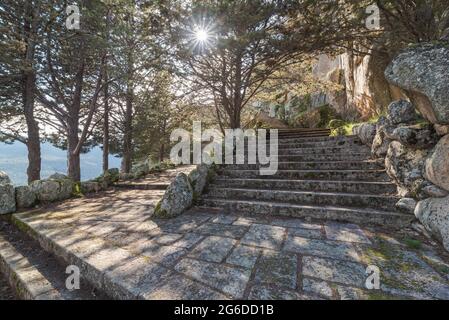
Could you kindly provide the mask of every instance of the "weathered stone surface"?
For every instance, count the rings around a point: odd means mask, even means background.
[[[285,232],[286,232],[285,228],[266,225],[252,225],[246,235],[242,238],[241,243],[247,245],[265,248],[271,249],[275,249],[279,250],[281,246]]]
[[[374,157],[377,158],[384,158],[388,151],[388,148],[392,140],[388,137],[388,133],[390,129],[390,125],[379,125],[378,123],[377,127],[377,131],[373,141],[372,146],[371,152]]]
[[[233,239],[213,236],[211,236],[203,240],[189,255],[190,257],[206,261],[219,263],[226,257],[237,241]]]
[[[102,191],[103,189],[100,183],[99,182],[91,181],[84,181],[86,182],[81,182],[80,186],[82,194],[95,193]]]
[[[225,262],[235,265],[249,269],[253,269],[252,268],[257,260],[260,253],[262,249],[258,249],[242,245],[238,245],[232,252]]]
[[[322,240],[308,239],[299,237],[289,236],[286,241],[284,248],[285,251],[289,251],[306,255],[311,255],[325,257],[329,257],[333,258],[342,259],[354,261],[358,261],[359,259],[357,252],[352,244],[334,241]]]
[[[442,125],[436,124],[435,123],[434,128],[436,132],[439,136],[444,136],[449,134],[449,125]]]
[[[413,297],[419,299],[448,299],[449,295],[449,283],[419,257],[416,252],[406,250],[402,247],[388,245],[384,243],[380,246],[376,247],[372,247],[364,250],[363,259],[367,264],[377,266],[381,271],[381,280],[380,284],[382,292],[397,296],[404,296]]]
[[[273,225],[288,228],[311,229],[309,230],[321,230],[322,228],[321,224],[310,223],[303,221],[299,219],[274,219],[272,222]]]
[[[233,224],[237,217],[232,216],[228,215],[220,215],[215,218],[212,219],[211,222],[221,224]]]
[[[327,238],[331,240],[349,242],[370,244],[371,242],[367,237],[363,231],[356,225],[351,224],[331,223],[326,223],[325,228]]]
[[[333,297],[333,291],[331,287],[328,283],[324,281],[320,281],[308,278],[304,278],[303,281],[303,291],[311,293],[315,295],[322,296],[329,299]]]
[[[183,276],[175,274],[172,274],[169,279],[156,285],[151,284],[144,286],[148,289],[141,291],[140,296],[146,300],[227,300],[226,296],[199,283],[191,280]]]
[[[399,200],[395,206],[399,211],[410,214],[414,214],[415,208],[417,204],[416,200],[412,198],[403,198]]]
[[[0,185],[5,184],[11,184],[11,181],[9,177],[5,172],[1,171],[0,172]]]
[[[363,290],[356,288],[341,286],[337,286],[337,291],[339,295],[341,300],[366,300],[369,298],[365,293]]]
[[[146,159],[133,164],[131,168],[131,174],[134,179],[137,179],[149,174],[150,170],[154,168],[156,165],[151,156],[150,156]]]
[[[208,181],[209,171],[211,170],[211,166],[206,164],[199,164],[196,169],[192,170],[189,174],[189,180],[191,183],[195,196],[200,196],[203,192],[206,186]]]
[[[51,175],[46,179],[49,180],[63,180],[68,179],[70,178],[66,175],[61,173],[55,173]]]
[[[417,108],[424,117],[433,123],[449,124],[449,45],[440,45],[424,44],[406,50],[397,56],[388,67],[385,72],[385,76],[390,83],[410,92]]]
[[[188,233],[181,239],[172,244],[172,246],[179,247],[187,249],[189,249],[196,245],[199,242],[204,239],[204,237],[200,235],[192,233]]]
[[[390,138],[394,140],[398,141],[407,146],[412,148],[419,149],[426,149],[434,147],[438,141],[438,137],[431,126],[407,126],[403,127],[399,127],[394,130]]]
[[[323,239],[324,237],[320,229],[311,229],[293,228],[288,229],[289,235],[306,238],[315,239]]]
[[[365,124],[360,125],[357,130],[357,134],[360,139],[365,145],[372,146],[373,142],[377,132],[377,128],[375,124],[367,123],[363,123]]]
[[[415,215],[427,229],[441,241],[445,247],[449,252],[449,197],[444,198],[430,198],[419,202],[415,210]]]
[[[434,185],[428,185],[422,189],[423,193],[433,198],[441,198],[445,197],[449,195],[449,191],[444,190]]]
[[[296,289],[297,269],[297,258],[295,254],[279,253],[276,252],[264,251],[255,269],[255,275],[254,279],[257,283],[270,284],[282,287],[287,287],[292,289]]]
[[[411,149],[400,143],[400,142],[395,141],[390,144],[385,162],[387,173],[401,189],[400,195],[405,197],[410,196],[416,197],[421,191],[424,182],[423,171],[426,158],[428,154],[428,150]]]
[[[186,210],[192,205],[193,199],[193,191],[188,179],[187,175],[183,173],[179,173],[174,180],[167,189],[162,199],[158,204],[155,210],[154,215],[155,217],[164,218],[172,218],[178,216]]]
[[[264,300],[312,300],[312,298],[303,294],[299,294],[299,293],[292,290],[288,290],[276,288],[269,286],[265,286],[255,285],[251,290],[248,299],[251,300],[259,300],[257,301]]]
[[[303,265],[303,272],[304,276],[307,276],[320,279],[358,287],[363,287],[366,279],[366,271],[364,266],[360,264],[351,262],[336,260],[311,257],[303,257],[302,261]]]
[[[191,259],[182,259],[175,267],[176,270],[198,281],[206,284],[238,299],[242,297],[246,286],[250,276],[250,270],[244,270],[206,262],[203,262]]]
[[[68,199],[72,197],[74,190],[74,185],[73,181],[66,176],[59,173],[55,173],[46,180],[41,180],[35,181],[30,184],[30,189],[36,196],[39,201],[48,202],[60,201]]]
[[[4,183],[6,184],[0,184],[0,214],[7,214],[12,213],[16,211],[15,190],[13,185]],[[2,180],[7,182],[7,179]]]
[[[425,172],[424,174],[427,179],[437,186],[449,191],[449,135],[446,135],[440,140],[432,153],[428,158],[425,163]]]
[[[20,186],[15,188],[15,192],[16,202],[17,208],[28,208],[33,207],[36,202],[37,198],[35,194],[31,189],[29,186]]]
[[[393,125],[409,123],[417,119],[417,115],[414,106],[409,102],[404,100],[400,100],[394,102],[389,105],[388,110],[388,119]]]
[[[195,232],[206,235],[214,235],[223,237],[227,237],[237,239],[241,238],[244,235],[248,228],[243,226],[235,225],[228,225],[213,223],[205,223],[195,230]]]

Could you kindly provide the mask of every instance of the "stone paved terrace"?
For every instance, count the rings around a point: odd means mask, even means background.
[[[14,214],[13,222],[39,240],[44,248],[53,252],[66,262],[80,266],[82,275],[113,298],[124,299],[382,299],[449,299],[449,258],[437,244],[412,230],[391,233],[387,231],[346,224],[304,221],[296,219],[271,218],[236,215],[223,215],[220,211],[206,208],[195,208],[172,220],[155,220],[150,217],[153,208],[163,191],[154,190],[129,190],[115,192],[111,191],[81,199],[75,199],[32,212]],[[375,291],[364,290],[367,265],[377,265],[381,271],[381,290]]]

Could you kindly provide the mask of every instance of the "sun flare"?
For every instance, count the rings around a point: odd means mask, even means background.
[[[205,42],[209,39],[209,35],[207,31],[208,30],[202,29],[198,29],[195,34],[197,41],[201,42]]]

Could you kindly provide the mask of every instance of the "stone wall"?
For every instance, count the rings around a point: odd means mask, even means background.
[[[389,104],[387,117],[381,117],[377,124],[365,124],[354,129],[354,133],[358,135],[364,142],[372,147],[372,153],[375,158],[385,158],[385,165],[388,174],[398,187],[398,193],[402,198],[397,205],[398,209],[414,214],[425,227],[430,232],[444,244],[445,248],[449,251],[449,44],[441,44],[437,45],[426,44],[407,49],[391,62],[385,72],[386,80],[399,87],[408,93],[411,101],[401,100]]]

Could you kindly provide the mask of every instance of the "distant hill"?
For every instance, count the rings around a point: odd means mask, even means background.
[[[28,164],[27,153],[27,149],[24,144],[17,142],[11,145],[0,143],[0,170],[6,172],[12,180],[15,185],[27,185],[27,177],[26,172]],[[45,178],[56,172],[65,174],[67,170],[67,162],[66,151],[57,148],[48,143],[42,143],[42,168],[41,177]],[[82,180],[88,180],[99,176],[102,172],[102,150],[98,147],[94,147],[89,153],[81,155],[81,170]],[[110,168],[119,167],[121,159],[110,155]]]

